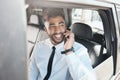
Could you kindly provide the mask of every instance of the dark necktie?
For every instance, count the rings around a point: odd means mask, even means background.
[[[49,60],[47,68],[47,73],[43,80],[48,80],[51,74],[52,68],[52,64],[55,52],[55,47],[53,45],[52,50],[52,52],[50,57]]]

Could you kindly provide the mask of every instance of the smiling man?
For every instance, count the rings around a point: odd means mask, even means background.
[[[64,10],[59,8],[55,8],[53,9],[48,9],[47,14],[47,18],[44,23],[45,25],[45,30],[49,36],[49,39],[47,39],[38,43],[37,44],[35,47],[31,57],[30,63],[29,74],[29,79],[32,80],[96,80],[90,61],[87,51],[87,50],[83,45],[76,42],[75,42],[74,38],[74,34],[71,31],[67,30],[67,27],[65,21],[65,17],[63,11]]]

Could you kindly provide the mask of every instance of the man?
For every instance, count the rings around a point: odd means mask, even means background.
[[[29,72],[30,72],[29,76],[30,80],[96,80],[95,75],[94,77],[93,69],[91,65],[90,61],[86,48],[82,45],[74,41],[74,35],[71,31],[67,30],[67,28],[65,22],[65,18],[62,9],[54,8],[56,9],[49,9],[47,13],[47,18],[45,22],[45,30],[48,34],[49,35],[49,39],[43,40],[45,41],[40,42],[36,45],[31,57],[30,66]],[[54,56],[53,59],[53,61],[49,60],[51,59],[51,55]],[[52,48],[54,46],[55,48],[56,49],[52,51]],[[55,54],[53,55],[51,54],[55,52]]]

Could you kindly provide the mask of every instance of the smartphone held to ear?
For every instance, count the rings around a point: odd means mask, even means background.
[[[69,40],[69,36],[66,37],[65,35],[64,41],[64,45],[66,42],[68,38]],[[67,33],[67,30],[70,31],[70,28],[66,28],[68,29],[64,32]]]

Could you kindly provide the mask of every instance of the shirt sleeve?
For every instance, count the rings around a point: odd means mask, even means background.
[[[67,63],[69,68],[69,73],[70,71],[71,76],[73,79],[74,80],[87,80],[91,79],[92,80],[96,80],[96,77],[92,67],[91,62],[89,56],[87,52],[87,49],[83,47],[84,48],[81,48],[77,50],[74,51],[76,52],[73,52],[67,55],[66,56]]]
[[[29,80],[38,80],[38,76],[39,74],[38,70],[35,59],[36,56],[35,55],[36,50],[35,48],[30,59],[29,66]]]

